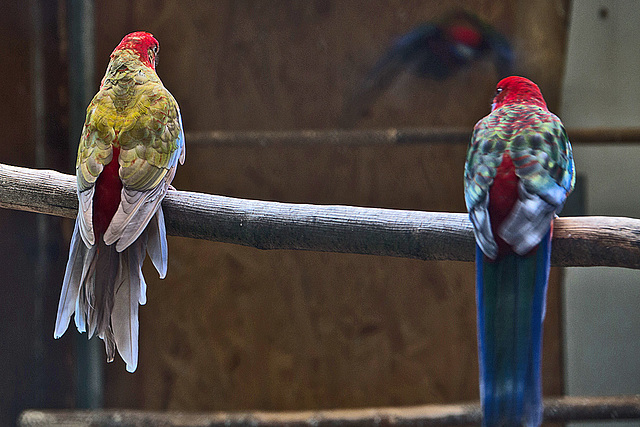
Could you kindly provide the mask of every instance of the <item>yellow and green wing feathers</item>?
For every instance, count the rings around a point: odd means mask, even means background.
[[[119,173],[123,186],[120,205],[104,236],[105,244],[117,243],[117,251],[122,251],[140,235],[158,208],[174,175],[178,161],[184,162],[184,136],[179,108],[174,98],[162,84],[153,69],[141,66],[136,69],[126,68],[127,72],[115,70],[112,77],[105,76],[102,87],[87,109],[87,118],[78,150],[77,167],[77,180],[83,215],[81,223],[81,233],[86,243],[95,244],[91,224],[93,187],[104,166],[113,159],[113,145],[119,147]]]

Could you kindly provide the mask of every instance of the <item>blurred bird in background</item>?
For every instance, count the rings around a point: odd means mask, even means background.
[[[438,22],[424,23],[397,39],[391,47],[378,61],[345,104],[340,124],[344,127],[351,127],[360,120],[400,74],[406,71],[420,78],[439,80],[447,79],[463,68],[477,61],[488,57],[493,60],[499,79],[512,73],[514,58],[513,50],[507,39],[494,28],[473,14],[462,10],[451,12]]]

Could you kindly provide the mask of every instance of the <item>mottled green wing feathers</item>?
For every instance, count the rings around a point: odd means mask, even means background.
[[[493,259],[497,254],[497,248],[488,211],[489,191],[497,170],[505,154],[509,155],[515,167],[518,180],[518,200],[498,231],[499,236],[519,254],[525,254],[538,244],[549,228],[554,215],[560,211],[575,182],[574,166],[571,147],[563,126],[559,119],[547,110],[538,106],[522,104],[517,105],[509,104],[497,109],[476,124],[467,155],[465,170],[465,200],[474,228],[476,240],[486,255]]]
[[[516,173],[528,191],[538,195],[552,204],[561,206],[566,196],[573,188],[575,181],[574,167],[570,143],[561,121],[553,114],[537,106],[519,105],[509,105],[496,110],[476,124],[467,156],[465,168],[465,200],[469,210],[484,201],[504,153],[508,151],[516,167]]]
[[[120,176],[126,188],[141,191],[149,190],[156,187],[166,176],[169,169],[175,167],[184,143],[177,104],[171,95],[163,88],[155,88],[154,92],[142,99],[137,105],[137,109],[132,113],[133,119],[130,129],[123,129],[119,137],[120,150]]]
[[[121,204],[104,236],[105,243],[110,244],[118,241],[118,251],[123,250],[138,237],[158,208],[174,175],[178,161],[184,162],[184,137],[179,108],[174,98],[163,85],[153,70],[143,66],[118,67],[118,63],[110,65],[100,90],[88,107],[85,124],[79,145],[76,170],[79,196],[83,210],[82,233],[84,241],[93,245],[91,218],[91,201],[93,194],[91,190],[104,166],[112,160],[114,145],[119,147],[119,173],[123,186]]]
[[[155,81],[150,79],[142,84],[137,82],[129,87],[129,103],[125,105],[118,101],[122,96],[121,84],[113,86],[104,86],[89,105],[77,156],[78,181],[81,191],[94,184],[103,166],[111,161],[112,151],[112,144],[116,143],[121,148],[119,162],[121,167],[120,175],[125,187],[142,191],[150,189],[158,185],[168,173],[168,168],[175,167],[184,145],[179,110],[176,101],[156,77]]]

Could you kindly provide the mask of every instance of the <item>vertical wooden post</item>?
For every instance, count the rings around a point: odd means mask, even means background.
[[[95,91],[94,82],[95,54],[94,4],[92,0],[67,0],[69,47],[68,51],[69,69],[69,111],[70,121],[69,144],[71,170],[74,170],[78,142],[84,122],[86,109]],[[102,342],[96,337],[88,341],[86,335],[77,335],[77,372],[76,405],[80,408],[99,408],[103,406],[104,398],[104,358]],[[72,324],[69,329],[75,329]]]

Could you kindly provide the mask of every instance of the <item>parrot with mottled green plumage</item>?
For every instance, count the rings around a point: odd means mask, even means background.
[[[549,111],[537,85],[526,78],[513,76],[498,82],[491,113],[476,124],[468,151],[465,168],[465,200],[476,239],[476,288],[481,401],[483,412],[483,426],[494,427],[539,426],[542,421],[541,357],[542,353],[542,325],[545,312],[546,294],[550,264],[551,240],[554,217],[562,208],[575,183],[575,173],[571,146],[561,120]]]
[[[79,206],[58,308],[54,337],[58,338],[65,333],[73,313],[78,331],[87,332],[90,339],[95,333],[104,341],[108,363],[113,361],[117,349],[129,372],[136,371],[138,360],[138,304],[146,304],[146,284],[141,270],[147,251],[161,278],[166,276],[168,258],[165,225],[161,203],[174,177],[178,162],[184,163],[185,143],[180,110],[175,99],[163,85],[155,71],[159,44],[150,33],[136,32],[125,36],[113,52],[99,91],[89,105],[78,149],[76,171]]]

